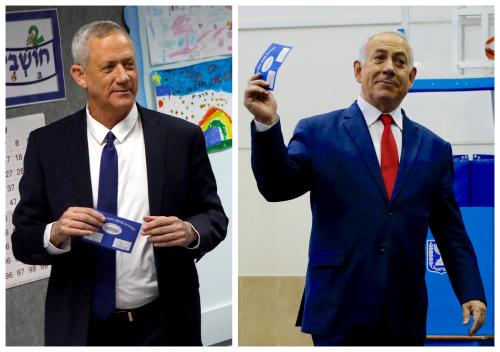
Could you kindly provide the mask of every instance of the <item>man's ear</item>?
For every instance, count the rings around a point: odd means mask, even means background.
[[[413,67],[410,73],[410,78],[409,76],[410,83],[410,87],[412,86],[415,79],[417,73],[417,69],[414,67]]]
[[[78,85],[82,88],[85,89],[87,88],[87,84],[84,70],[82,66],[81,65],[73,64],[70,69],[70,73],[73,78]]]
[[[359,83],[361,83],[361,77],[362,65],[360,61],[359,60],[355,60],[353,64],[354,73],[356,81]]]

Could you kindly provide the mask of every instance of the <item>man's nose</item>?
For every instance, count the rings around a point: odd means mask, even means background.
[[[120,83],[125,82],[129,80],[129,77],[126,70],[125,69],[122,64],[118,64],[116,67],[115,72],[115,78],[118,83]]]
[[[394,63],[392,59],[390,58],[389,58],[385,60],[383,68],[383,73],[389,75],[393,75],[395,74]]]

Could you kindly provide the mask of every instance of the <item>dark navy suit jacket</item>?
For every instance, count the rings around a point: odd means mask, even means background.
[[[50,256],[43,246],[43,236],[46,225],[58,219],[69,206],[93,207],[87,138],[86,109],[32,132],[29,138],[24,163],[24,174],[20,182],[20,202],[13,215],[15,230],[12,236],[13,251],[16,258],[24,263],[33,264],[52,265],[47,294],[45,314],[45,344],[50,345],[85,345],[93,287],[95,267],[95,246],[77,238],[72,238],[71,251],[62,255]],[[197,273],[194,261],[215,247],[226,236],[227,220],[217,194],[216,183],[206,151],[204,137],[199,127],[180,119],[139,107],[139,113],[143,128],[146,155],[149,202],[151,215],[173,215],[190,222],[200,234],[200,245],[198,250],[190,250],[182,247],[164,248],[154,248],[155,263],[162,307],[163,321],[170,345],[201,345],[200,305]]]
[[[257,132],[252,124],[252,165],[259,190],[268,201],[282,201],[292,199],[310,191],[312,223],[305,291],[300,317],[303,332],[319,335],[343,336],[352,329],[375,320],[384,302],[389,302],[388,313],[395,328],[425,339],[427,304],[427,292],[425,282],[425,244],[427,232],[430,227],[440,249],[451,283],[460,303],[473,299],[486,300],[474,250],[465,229],[453,192],[453,166],[451,146],[426,128],[410,120],[403,112],[402,153],[393,198],[388,201],[378,161],[368,128],[358,105],[354,103],[352,107],[301,120],[297,126],[289,145],[285,146],[279,123],[266,132]]]

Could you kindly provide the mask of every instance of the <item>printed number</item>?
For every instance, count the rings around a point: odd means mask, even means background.
[[[42,270],[44,270],[48,269],[49,266],[47,265],[41,265],[40,268]]]
[[[20,144],[18,139],[16,139],[14,143],[16,145],[14,146],[19,146]]]
[[[24,273],[24,268],[21,268],[17,270],[17,276],[22,276]]]
[[[12,272],[8,272],[7,274],[6,272],[6,279],[10,279],[14,277],[13,276]]]
[[[22,175],[24,171],[24,169],[22,168],[17,168],[17,175]]]
[[[13,170],[6,170],[5,173],[6,171],[6,176],[7,178],[12,176]]]
[[[9,163],[10,159],[10,155],[6,155],[6,163]]]
[[[9,234],[9,229],[6,228],[5,232],[6,236],[9,236],[10,232]]]
[[[11,257],[7,257],[6,260],[6,264],[11,264]]]
[[[14,184],[10,184],[6,186],[7,190],[7,192],[11,192],[14,191],[15,187],[15,186]]]
[[[37,270],[36,266],[32,266],[28,267],[28,269],[29,273],[35,273]]]
[[[10,243],[6,243],[6,250],[9,250],[10,248]]]
[[[23,155],[21,154],[16,154],[15,157],[17,161],[19,161],[23,160]]]
[[[17,203],[17,199],[15,198],[11,198],[13,199],[10,199],[9,203],[11,206],[15,206]]]

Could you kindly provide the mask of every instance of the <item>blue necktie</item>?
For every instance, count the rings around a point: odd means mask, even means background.
[[[92,309],[95,315],[100,319],[105,320],[111,315],[115,308],[115,300],[116,264],[115,251],[101,247],[96,247],[96,262],[95,285],[94,299],[92,305]],[[117,214],[118,178],[118,158],[114,143],[115,137],[111,131],[106,135],[106,144],[103,148],[101,157],[98,194],[97,209],[113,214]]]

